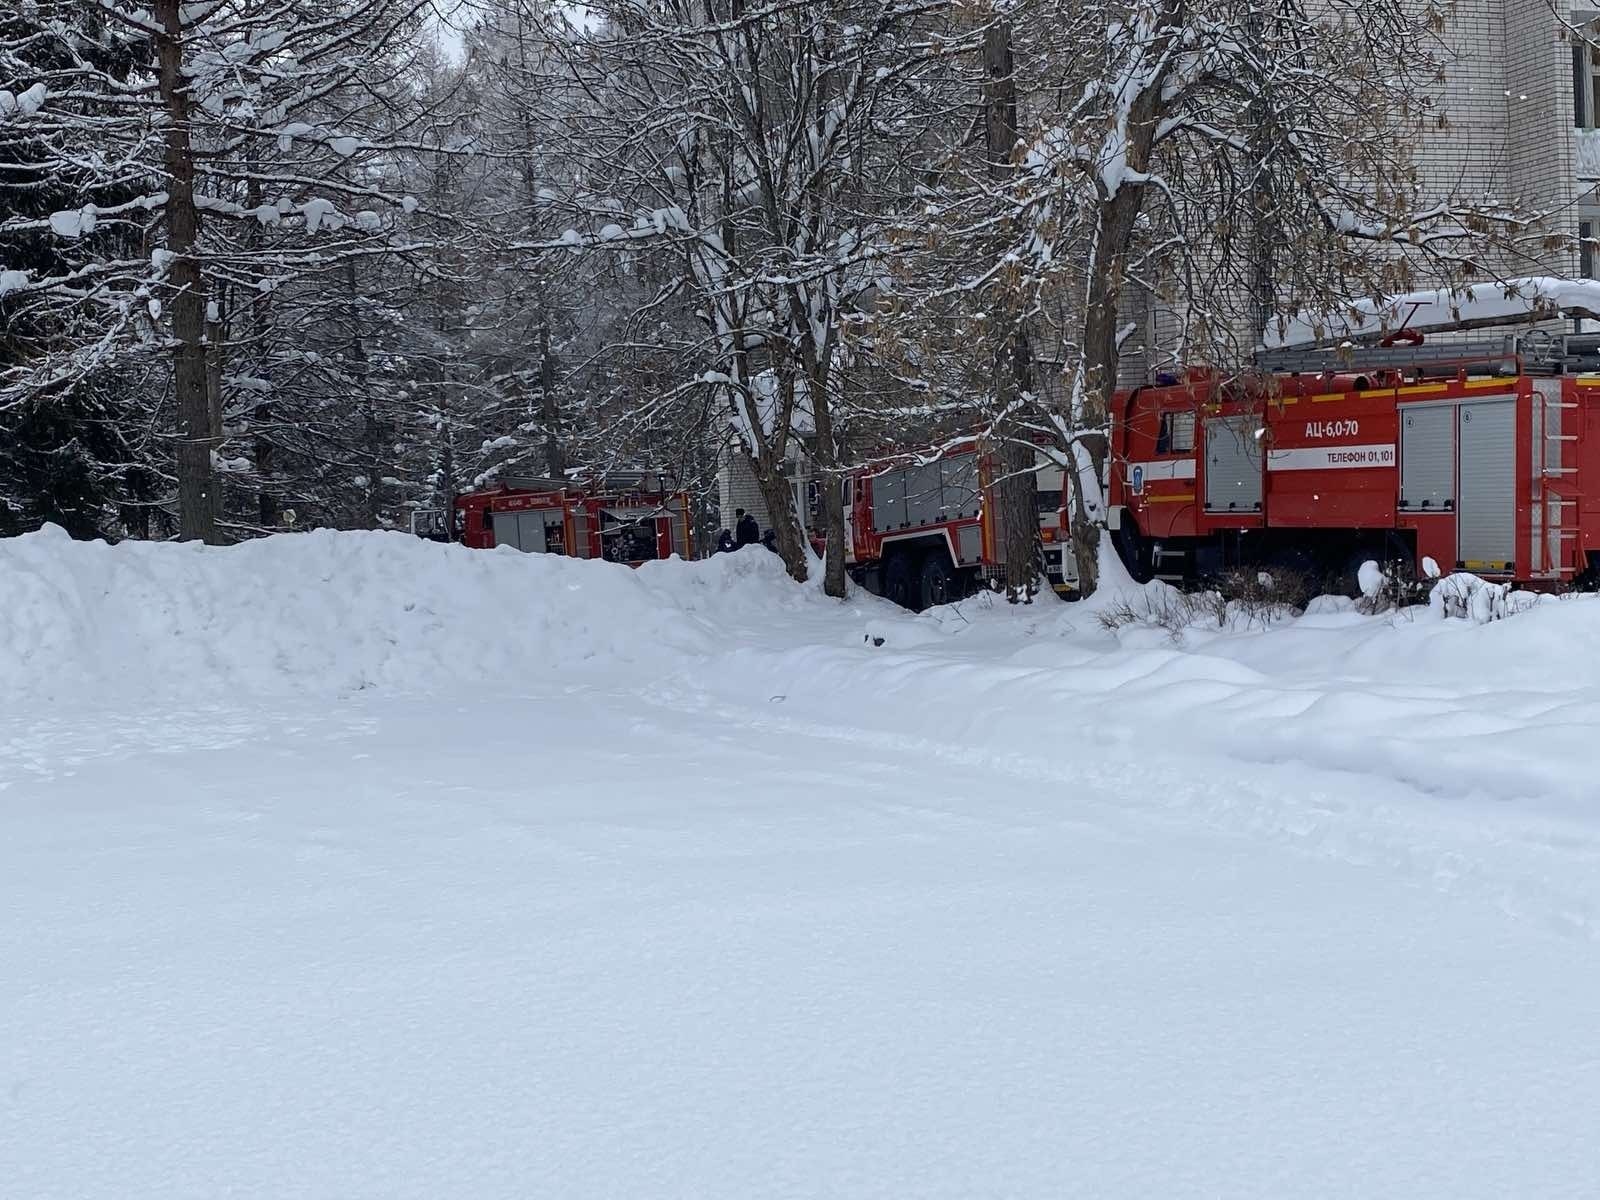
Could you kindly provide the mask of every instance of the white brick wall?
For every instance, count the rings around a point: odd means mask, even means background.
[[[735,511],[740,507],[754,514],[764,531],[770,524],[770,517],[748,456],[736,447],[727,447],[722,454],[718,474],[718,486],[721,527],[733,533],[736,520]]]
[[[764,533],[772,524],[767,505],[756,479],[752,463],[742,449],[734,445],[724,446],[720,455],[717,479],[721,527],[734,532],[736,509],[741,508],[754,515]],[[791,454],[790,477],[794,485],[802,524],[810,519],[805,504],[806,489],[809,473],[803,459]]]

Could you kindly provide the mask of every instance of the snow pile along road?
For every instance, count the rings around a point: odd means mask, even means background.
[[[712,650],[729,627],[756,610],[771,619],[824,602],[815,589],[786,588],[775,555],[722,556],[699,564],[663,563],[632,571],[607,564],[509,551],[486,552],[429,543],[398,533],[320,532],[272,537],[220,550],[199,545],[74,543],[54,529],[0,542],[0,689],[19,699],[94,701],[228,693],[307,694],[501,687],[593,664],[661,664]]]

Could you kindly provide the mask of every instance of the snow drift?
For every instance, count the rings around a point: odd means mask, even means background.
[[[1159,656],[1165,672],[1228,677],[1247,664],[1258,694],[1266,687],[1426,685],[1502,695],[1512,690],[1585,698],[1600,688],[1600,605],[1587,598],[1550,601],[1489,628],[1442,619],[1440,605],[1370,618],[1327,604],[1267,628],[1165,630],[1136,626],[1109,634],[1096,617],[1097,603],[1064,605],[1047,595],[1028,608],[1013,608],[986,596],[915,617],[863,593],[842,604],[822,596],[819,578],[800,588],[787,579],[776,556],[754,549],[693,563],[667,561],[632,570],[612,564],[433,544],[401,534],[323,531],[273,537],[220,549],[191,544],[81,543],[51,529],[0,542],[0,687],[16,701],[119,702],[152,698],[490,689],[504,693],[533,678],[601,673],[644,681],[709,656],[799,659],[824,677],[829,655],[842,655],[832,687],[863,668],[862,655],[914,655],[910,665],[929,673],[972,671],[974,656],[1037,666],[1066,702],[1090,700],[1102,675],[1115,692]],[[1147,591],[1110,569],[1105,597]],[[948,687],[989,688],[989,678]]]
[[[0,687],[14,700],[108,700],[243,693],[344,693],[369,688],[404,691],[483,686],[514,688],[519,680],[599,663],[642,671],[716,648],[731,624],[758,612],[779,621],[786,610],[828,604],[816,589],[789,586],[775,555],[749,551],[696,563],[667,562],[640,569],[511,551],[487,552],[429,543],[402,534],[323,531],[277,536],[221,549],[192,544],[78,543],[54,529],[0,542]]]
[[[399,534],[322,532],[279,536],[223,549],[195,545],[75,543],[53,530],[0,542],[0,686],[14,704],[134,709],[153,702],[215,703],[260,697],[381,695],[520,696],[551,685],[673,690],[682,681],[737,708],[782,701],[785,714],[848,721],[867,735],[947,738],[990,754],[1025,755],[1063,738],[1093,748],[1142,741],[1246,762],[1295,761],[1377,774],[1438,795],[1474,793],[1572,805],[1594,794],[1587,753],[1600,717],[1600,604],[1590,597],[1552,599],[1490,625],[1445,619],[1446,603],[1369,617],[1330,600],[1268,622],[1136,622],[1109,629],[1096,602],[1067,606],[1048,594],[1024,609],[986,595],[916,617],[865,594],[844,605],[822,596],[819,581],[795,587],[775,556],[757,548],[693,563],[667,561],[632,570],[612,564],[443,546]],[[1111,570],[1105,597],[1149,594]]]

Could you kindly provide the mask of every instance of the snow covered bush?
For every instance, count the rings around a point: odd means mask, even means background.
[[[1114,599],[1108,597],[1099,603],[1095,615],[1099,625],[1109,633],[1139,625],[1165,630],[1174,641],[1181,641],[1185,629],[1195,624],[1199,608],[1197,597],[1161,583],[1151,583],[1135,590],[1119,590]]]
[[[1491,583],[1471,573],[1457,572],[1439,580],[1431,590],[1428,604],[1430,611],[1444,618],[1468,619],[1480,624],[1504,618],[1530,609],[1539,603],[1539,596],[1534,593],[1514,590],[1510,584]]]

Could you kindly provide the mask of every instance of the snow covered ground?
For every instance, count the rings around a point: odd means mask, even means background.
[[[1559,601],[1492,625],[1330,610],[1263,629],[1106,632],[1087,610],[1050,601],[1023,612],[978,601],[915,618],[865,597],[841,606],[786,582],[763,551],[641,569],[443,548],[396,536],[310,534],[230,549],[80,546],[42,534],[0,548],[0,1194],[36,1199],[631,1197],[1590,1197],[1600,1192],[1600,788],[1600,603]]]

